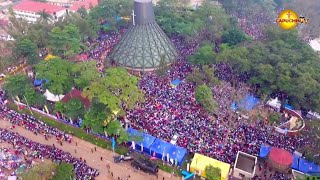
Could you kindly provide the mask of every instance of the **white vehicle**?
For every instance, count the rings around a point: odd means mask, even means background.
[[[175,134],[172,138],[170,142],[171,144],[175,145],[176,144],[179,137],[179,135]]]

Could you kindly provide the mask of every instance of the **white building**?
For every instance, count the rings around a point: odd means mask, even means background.
[[[21,18],[26,20],[30,23],[35,23],[40,17],[39,13],[44,11],[51,16],[50,20],[53,21],[57,20],[59,18],[64,16],[67,12],[65,8],[60,6],[56,6],[56,5],[39,2],[31,1],[22,1],[22,2],[14,6],[13,9],[14,13],[17,18]]]

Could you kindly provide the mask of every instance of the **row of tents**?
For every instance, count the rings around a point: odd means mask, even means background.
[[[132,128],[128,128],[127,131],[129,135],[131,141],[129,141],[129,145],[134,146],[136,150],[140,151],[151,156],[155,156],[157,158],[167,162],[181,166],[187,154],[187,149],[172,144],[140,131],[136,130]],[[192,161],[190,167],[190,172],[198,174],[204,177],[206,177],[205,173],[205,169],[208,165],[212,165],[213,167],[217,167],[221,169],[221,179],[223,180],[227,179],[230,169],[231,165],[203,155],[196,153],[195,154]],[[131,139],[136,139],[135,141]]]

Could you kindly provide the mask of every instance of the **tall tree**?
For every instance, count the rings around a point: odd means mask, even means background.
[[[59,27],[54,27],[49,34],[49,47],[53,52],[56,55],[68,57],[72,56],[81,52],[81,42],[79,30],[75,25],[71,24],[66,26],[62,29]]]
[[[196,65],[200,67],[201,71],[202,70],[202,66],[205,65],[211,64],[215,62],[215,54],[213,50],[213,46],[211,44],[207,43],[206,43],[199,48],[195,54],[191,55],[188,59],[191,63]]]
[[[9,95],[13,97],[18,96],[22,97],[21,96],[25,95],[26,90],[30,89],[32,88],[32,84],[31,79],[29,79],[26,75],[22,75],[18,74],[20,75],[9,76],[11,77],[6,78],[5,85],[4,83],[4,88],[8,93]]]
[[[40,21],[48,22],[49,21],[52,19],[52,16],[44,10],[43,10],[39,12],[38,11],[38,15],[40,15]]]
[[[77,88],[82,89],[90,85],[90,83],[99,77],[99,74],[96,67],[96,63],[93,61],[89,61],[87,62],[83,62],[74,64],[72,67],[72,71],[75,77],[74,80],[76,87],[79,87]]]
[[[95,98],[92,101],[92,105],[89,111],[85,114],[84,119],[82,124],[83,128],[84,126],[89,127],[95,132],[100,134],[104,134],[106,126],[113,120],[112,112],[111,111],[108,107],[101,103]]]
[[[45,87],[49,89],[49,91],[55,94],[62,94],[66,93],[70,91],[73,84],[73,80],[72,73],[71,69],[73,64],[68,61],[57,58],[49,61],[42,61],[34,67],[37,75],[37,78],[42,79],[47,79],[48,81],[49,82],[45,84]]]
[[[246,40],[247,39],[245,34],[241,31],[237,29],[231,29],[229,30],[224,32],[222,36],[222,42],[227,44],[231,46],[233,46],[242,42]]]
[[[83,117],[85,113],[85,109],[83,103],[78,99],[73,98],[68,101],[68,102],[64,104],[64,109],[63,113],[68,117],[72,119],[74,119],[83,118]]]
[[[27,58],[27,63],[31,65],[33,65],[39,62],[40,60],[38,54],[38,52],[37,45],[29,39],[27,38],[22,38],[24,39],[19,39],[17,40],[16,51],[19,55],[25,58]]]
[[[46,98],[40,93],[36,92],[33,88],[30,88],[25,90],[25,97],[27,100],[29,105],[37,107],[42,107],[46,102]]]
[[[137,82],[138,84],[138,78],[134,76],[129,75],[126,69],[118,67],[120,68],[111,68],[107,69],[103,78],[100,78],[95,81],[91,83],[91,85],[86,88],[83,93],[91,99],[97,97],[100,102],[104,104],[110,108],[112,112],[117,112],[124,113],[122,103],[126,104],[126,107],[130,109],[134,108],[137,102],[143,102],[143,95],[142,91],[138,89]]]
[[[208,86],[204,85],[199,85],[201,86],[197,86],[195,93],[195,97],[197,102],[202,105],[202,106],[207,112],[212,113],[216,112],[218,107],[218,106],[217,102],[213,99],[213,94],[211,90]]]

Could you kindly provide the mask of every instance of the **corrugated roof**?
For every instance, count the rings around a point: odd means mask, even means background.
[[[34,13],[38,13],[42,11],[44,11],[49,14],[53,15],[53,14],[58,12],[61,11],[66,10],[63,7],[50,4],[40,2],[30,1],[22,1],[22,2],[18,4],[13,7],[13,10],[29,12]]]

